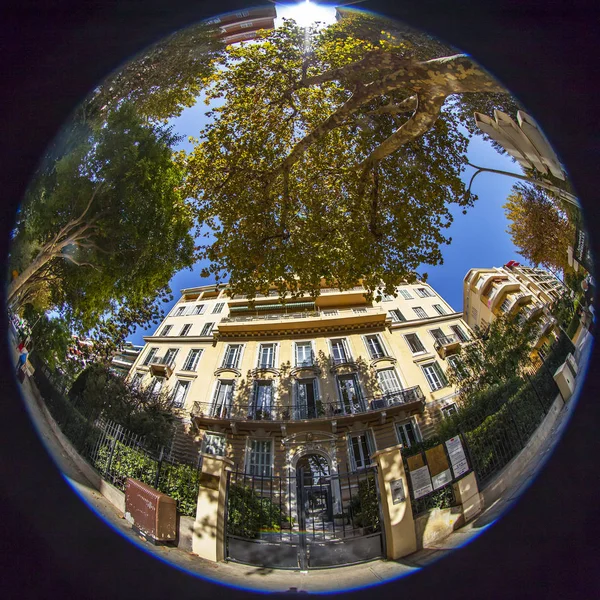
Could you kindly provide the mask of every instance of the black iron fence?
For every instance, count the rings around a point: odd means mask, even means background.
[[[284,568],[312,568],[361,562],[384,555],[383,526],[376,470],[373,466],[359,472],[334,474],[315,473],[308,465],[289,475],[257,476],[236,470],[228,473],[226,513],[226,557],[231,560],[264,566]]]
[[[573,344],[565,335],[561,335],[557,341],[550,346],[543,359],[539,358],[527,365],[523,371],[511,379],[474,394],[467,403],[457,406],[457,411],[438,426],[438,436],[441,441],[455,435],[461,435],[471,459],[471,465],[476,474],[480,490],[523,449],[538,428],[554,402],[561,394],[553,376],[558,367],[565,362],[567,355],[574,350]]]
[[[194,402],[192,414],[199,417],[239,420],[265,420],[276,421],[299,420],[340,417],[346,415],[358,414],[370,412],[404,404],[424,402],[425,398],[419,385],[414,387],[396,391],[384,395],[367,397],[354,397],[326,403],[317,398],[312,402],[298,402],[284,405],[280,404],[272,405],[265,403],[260,404],[255,401],[241,403],[233,402],[231,398],[225,398],[217,402]]]
[[[85,409],[70,401],[58,387],[59,376],[46,367],[38,358],[32,355],[31,359],[35,369],[33,379],[46,405],[62,432],[69,440],[82,457],[88,460],[104,479],[123,491],[128,477],[137,479],[176,499],[178,511],[184,515],[195,516],[199,484],[201,463],[185,461],[173,457],[169,447],[152,448],[147,446],[144,439],[115,422],[99,416],[97,409]]]

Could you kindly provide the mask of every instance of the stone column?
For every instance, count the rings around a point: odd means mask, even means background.
[[[198,496],[196,516],[193,526],[192,541],[192,553],[215,562],[224,560],[225,512],[227,473],[228,468],[232,466],[233,462],[225,457],[202,454],[202,468]]]
[[[378,465],[378,481],[380,491],[386,541],[386,553],[388,559],[397,559],[417,551],[417,543],[413,516],[407,479],[401,454],[401,444],[375,453],[371,457]]]

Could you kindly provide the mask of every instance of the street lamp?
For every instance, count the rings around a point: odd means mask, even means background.
[[[550,173],[559,180],[566,181],[565,172],[557,156],[534,119],[529,115],[521,111],[517,112],[518,126],[509,115],[498,110],[494,110],[494,119],[480,113],[474,113],[476,124],[480,130],[503,147],[523,168],[537,171],[543,175]],[[514,173],[468,164],[478,170],[472,177],[469,186],[469,191],[474,178],[481,172],[489,172],[506,175],[522,180],[554,192],[566,201],[580,209],[580,204],[575,196],[546,181],[533,180],[527,177]]]

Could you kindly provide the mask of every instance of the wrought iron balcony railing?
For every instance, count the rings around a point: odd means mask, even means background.
[[[338,309],[333,313],[329,310],[286,313],[274,313],[250,315],[239,315],[223,317],[218,325],[225,324],[244,323],[256,321],[262,322],[266,321],[292,319],[330,319],[364,315],[383,314],[387,314],[386,311],[379,307],[365,307],[359,314],[352,309]]]
[[[260,405],[253,403],[235,403],[230,400],[217,404],[213,402],[193,402],[192,415],[197,417],[241,421],[281,421],[338,418],[348,416],[373,412],[400,405],[418,402],[424,402],[425,398],[420,386],[396,391],[376,397],[345,399],[332,402],[323,402],[317,399],[313,403],[298,401],[292,404]]]

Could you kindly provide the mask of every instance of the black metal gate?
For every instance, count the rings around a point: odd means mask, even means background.
[[[343,473],[316,477],[303,468],[288,476],[255,476],[234,470],[228,474],[226,513],[225,557],[229,560],[271,568],[306,569],[353,564],[385,556],[385,544],[376,466],[372,466],[358,473]]]

